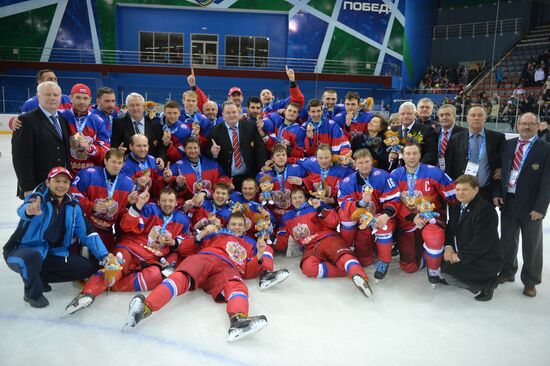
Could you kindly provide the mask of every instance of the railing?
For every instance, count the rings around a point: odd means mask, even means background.
[[[182,67],[196,67],[238,70],[279,71],[284,70],[286,65],[298,72],[320,72],[328,74],[375,75],[375,70],[380,66],[380,75],[387,76],[400,76],[401,72],[400,65],[393,63],[386,63],[368,62],[353,60],[325,60],[322,70],[318,70],[318,59],[281,58],[277,57],[260,57],[217,55],[187,54],[164,52],[147,52],[112,50],[100,50],[98,55],[101,63],[108,64],[138,65],[143,66]],[[49,62],[57,62],[91,64],[96,64],[96,55],[92,49],[60,48],[44,48],[4,46],[0,46],[0,60],[11,61],[40,61],[44,54]]]
[[[477,36],[487,36],[497,34],[502,35],[506,32],[513,32],[516,36],[521,31],[522,19],[520,16],[519,18],[515,18],[489,21],[472,23],[468,23],[445,25],[438,25],[433,27],[432,36],[432,40],[455,38],[462,39],[462,37],[469,37],[474,38]]]

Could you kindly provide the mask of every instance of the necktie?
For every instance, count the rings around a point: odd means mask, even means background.
[[[513,161],[513,170],[519,170],[521,160],[522,160],[525,145],[530,141],[526,141],[520,140],[519,142],[519,146],[515,154]]]
[[[470,152],[471,160],[476,163],[479,163],[479,147],[480,149],[479,143],[479,139],[480,135],[475,133],[472,137],[470,146],[471,150]]]
[[[134,125],[135,133],[138,134],[143,134],[142,125],[138,122],[134,121]]]
[[[403,138],[407,138],[407,135],[409,131],[409,129],[405,127],[404,129],[403,127]]]
[[[460,212],[459,217],[459,219],[462,218],[463,215],[466,209],[467,205],[465,204],[461,204]]]
[[[239,139],[236,127],[231,127],[232,133],[233,148],[234,158],[235,167],[239,170],[242,166],[242,158],[240,150]]]
[[[441,145],[441,155],[444,155],[447,147],[448,141],[448,135],[449,131],[444,131],[443,133],[443,137]]]
[[[61,127],[57,116],[55,115],[51,115],[50,118],[54,127],[58,134],[61,139],[63,139],[63,136]]]

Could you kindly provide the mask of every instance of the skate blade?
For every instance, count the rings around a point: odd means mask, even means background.
[[[373,292],[369,285],[368,287],[368,282],[359,276],[353,278],[353,281],[357,288],[364,296],[373,301]],[[363,287],[363,283],[367,283],[367,287]]]
[[[121,332],[124,333],[128,332],[130,329],[131,328],[135,327],[137,323],[135,322],[134,318],[130,317],[130,315],[129,315],[125,323],[121,329]]]
[[[79,303],[78,306],[70,306],[66,308],[64,312],[61,316],[61,318],[71,315],[77,312],[90,306],[93,302],[94,301],[90,299],[92,298],[85,298],[85,302]]]
[[[290,275],[290,273],[288,272],[282,272],[280,273],[279,273],[274,281],[269,283],[264,283],[260,284],[260,290],[264,290],[274,286],[286,280]]]
[[[233,332],[229,334],[227,341],[229,343],[233,342],[251,335],[257,333],[262,330],[268,325],[267,320],[260,319],[252,323],[251,322],[250,328],[246,329],[240,329]]]

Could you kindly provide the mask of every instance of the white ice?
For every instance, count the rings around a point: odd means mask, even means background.
[[[499,286],[492,301],[484,303],[475,301],[472,294],[464,290],[443,286],[432,289],[424,271],[413,274],[402,273],[394,259],[386,279],[373,285],[374,301],[367,300],[347,278],[323,279],[308,279],[300,272],[297,258],[276,257],[276,268],[288,268],[292,275],[286,282],[265,291],[259,291],[257,280],[248,281],[250,296],[250,315],[267,315],[269,326],[262,332],[232,344],[226,343],[228,323],[224,305],[214,303],[208,295],[200,290],[177,298],[128,333],[120,333],[133,293],[111,293],[98,297],[91,307],[64,319],[59,319],[65,307],[78,292],[71,283],[53,284],[53,292],[46,294],[51,306],[43,309],[33,309],[23,301],[23,286],[19,275],[11,271],[2,259],[0,268],[0,365],[130,365],[386,365],[550,365],[550,266],[544,269],[542,285],[537,286],[537,298],[528,298],[522,295],[522,285],[517,275],[516,282]],[[5,243],[17,225],[15,210],[20,202],[15,196],[16,181],[11,161],[10,137],[0,135],[0,203],[0,243]],[[550,220],[545,220],[545,239],[550,237]],[[366,271],[372,277],[374,269],[370,266]]]

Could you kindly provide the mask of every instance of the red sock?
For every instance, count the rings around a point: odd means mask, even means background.
[[[145,302],[151,309],[153,311],[157,311],[167,304],[170,300],[176,296],[181,295],[188,291],[190,283],[189,278],[183,272],[175,272],[167,278],[148,295]]]
[[[237,313],[241,313],[247,315],[249,310],[248,295],[248,291],[247,287],[242,281],[232,280],[228,281],[223,290],[225,295],[227,304],[226,309],[227,312],[230,316]]]
[[[339,257],[336,263],[337,267],[345,271],[350,278],[357,274],[364,278],[368,278],[357,258],[350,254],[344,254]]]

